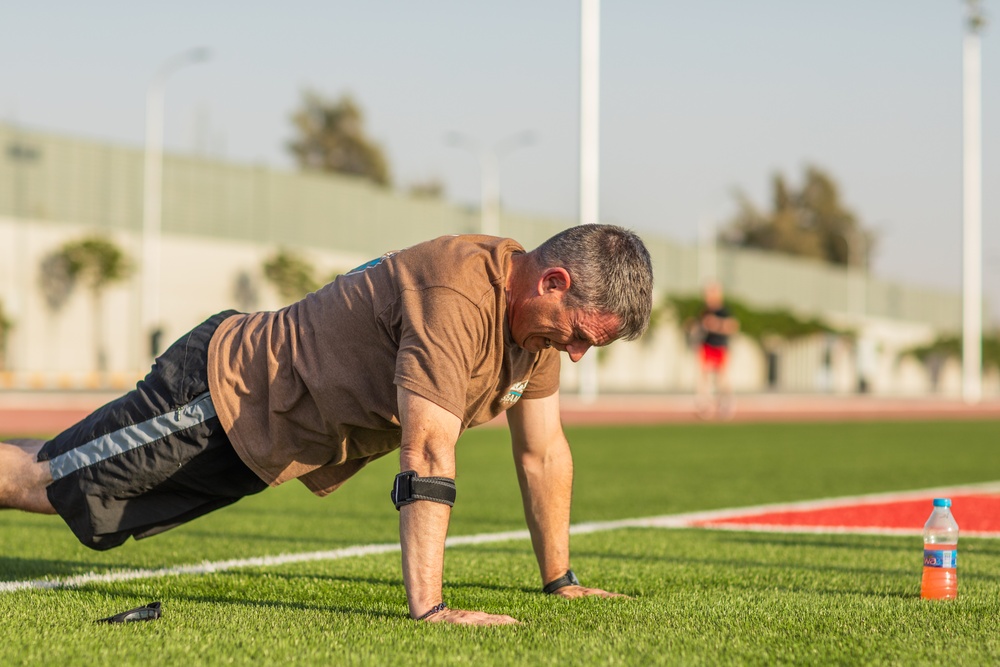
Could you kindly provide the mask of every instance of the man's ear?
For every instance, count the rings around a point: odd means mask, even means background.
[[[539,295],[542,295],[551,292],[560,292],[564,293],[569,290],[571,283],[571,279],[567,270],[561,267],[553,267],[545,270],[540,278],[537,286]]]

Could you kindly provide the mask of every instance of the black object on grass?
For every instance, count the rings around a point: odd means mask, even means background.
[[[135,608],[107,618],[98,619],[95,623],[107,623],[112,624],[153,620],[160,618],[161,614],[161,602],[153,602],[141,607]]]

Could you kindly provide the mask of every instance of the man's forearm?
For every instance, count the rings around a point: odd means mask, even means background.
[[[403,575],[410,615],[419,618],[442,601],[442,588],[444,551],[451,509],[449,505],[428,500],[418,500],[399,507]],[[413,471],[420,477],[441,477],[455,479],[454,443],[457,438],[458,420],[432,404],[404,390],[400,390],[399,403],[404,431],[400,454],[400,471]]]
[[[569,531],[573,473],[572,459],[567,445],[565,448],[556,448],[543,457],[536,457],[529,454],[522,455],[517,466],[526,518],[543,583],[553,580],[563,575],[569,567]]]
[[[402,567],[410,615],[415,618],[423,618],[433,610],[427,621],[477,625],[511,624],[518,622],[509,616],[466,610],[436,607],[443,602],[442,595],[444,552],[451,507],[446,503],[455,499],[454,493],[433,493],[424,488],[424,495],[441,501],[414,498],[413,487],[407,492],[403,484],[393,487],[408,503],[399,505]],[[412,471],[421,477],[455,478],[455,444],[461,429],[461,420],[446,410],[410,391],[401,387],[396,390],[402,433],[400,455],[401,472]]]
[[[444,548],[450,517],[451,507],[446,504],[425,500],[420,500],[400,507],[400,536],[404,585],[406,589],[410,615],[417,619],[442,601]],[[443,440],[439,437],[431,437],[416,444],[407,442],[401,447],[400,462],[402,470],[412,470],[422,477],[437,476],[455,479],[455,467],[453,443],[446,447],[434,446]]]
[[[418,501],[402,507],[400,511],[400,535],[402,554],[402,565],[404,584],[407,594],[410,615],[416,619],[441,602],[442,598],[444,548],[451,508],[444,504],[426,501]]]

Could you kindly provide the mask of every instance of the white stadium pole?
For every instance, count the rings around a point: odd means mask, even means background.
[[[594,224],[599,222],[599,102],[600,82],[599,78],[600,56],[600,0],[581,0],[581,67],[580,90],[580,224]]]
[[[181,67],[206,61],[209,57],[208,49],[199,48],[183,52],[165,61],[157,71],[149,85],[146,97],[146,130],[144,163],[141,290],[141,333],[146,336],[145,344],[151,343],[153,334],[161,325],[160,302],[160,282],[162,194],[162,181],[164,122],[164,89],[167,77]],[[142,351],[139,368],[145,367],[148,361],[147,354]],[[143,345],[139,349],[152,351],[150,347]]]
[[[981,121],[981,71],[980,32],[984,23],[978,0],[968,0],[969,13],[963,47],[963,311],[963,336],[962,347],[963,369],[963,399],[968,403],[979,403],[982,393],[982,188]]]
[[[579,224],[594,224],[599,222],[599,98],[600,86],[599,77],[600,55],[600,0],[581,0],[580,109],[580,178],[579,193],[580,201]],[[597,354],[595,350],[584,356],[580,363],[580,397],[588,403],[597,399],[599,389]]]

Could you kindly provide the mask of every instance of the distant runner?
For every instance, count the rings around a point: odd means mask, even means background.
[[[706,418],[714,416],[724,419],[730,418],[734,410],[733,396],[728,373],[728,350],[730,337],[738,332],[739,324],[724,304],[722,287],[719,283],[711,282],[704,287],[704,306],[698,323],[703,336],[700,348],[700,371],[697,400],[697,408],[699,415]]]

